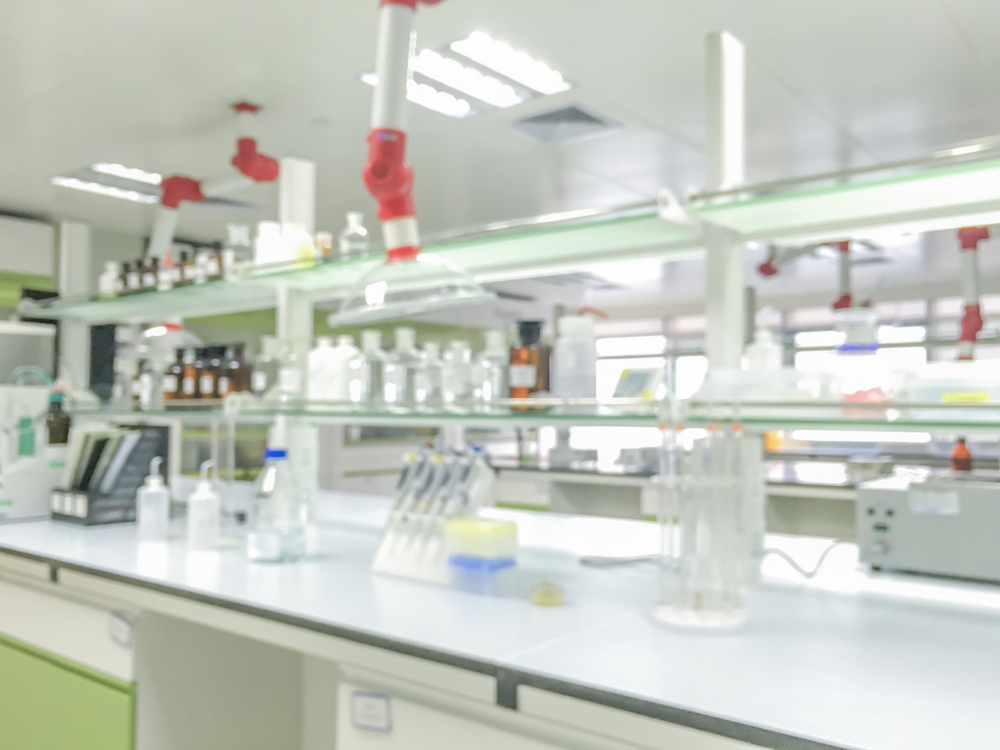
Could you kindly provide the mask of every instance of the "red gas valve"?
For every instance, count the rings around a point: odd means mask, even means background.
[[[279,174],[279,162],[274,159],[258,152],[256,140],[249,137],[244,137],[237,140],[238,150],[231,163],[241,173],[257,182],[270,182],[276,180]]]
[[[203,201],[205,197],[201,190],[200,182],[190,177],[174,175],[161,181],[161,189],[162,193],[161,204],[167,208],[177,209],[182,201],[198,202]]]
[[[368,135],[369,157],[363,171],[364,181],[369,191],[379,203],[378,217],[382,222],[402,217],[415,215],[412,193],[414,177],[412,167],[405,160],[406,134],[400,131],[389,129],[375,129]]]

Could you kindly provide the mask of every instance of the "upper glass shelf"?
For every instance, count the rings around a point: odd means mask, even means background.
[[[444,257],[473,275],[480,283],[563,273],[596,263],[637,258],[689,258],[700,253],[700,239],[695,230],[661,221],[649,207],[643,214],[599,216],[582,223],[544,225],[500,232],[490,232],[427,243],[424,249]],[[286,287],[306,295],[314,302],[339,298],[372,267],[384,261],[380,253],[303,266],[302,262],[258,268],[232,281],[214,281],[160,292],[151,291],[111,299],[79,298],[37,302],[24,299],[18,309],[22,316],[55,319],[69,317],[92,323],[142,323],[180,316],[185,318],[243,312],[277,306],[277,288]]]

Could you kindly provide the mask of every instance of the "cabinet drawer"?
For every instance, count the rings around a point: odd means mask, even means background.
[[[0,743],[5,750],[131,750],[134,746],[134,690],[130,684],[72,664],[15,640],[0,636]]]

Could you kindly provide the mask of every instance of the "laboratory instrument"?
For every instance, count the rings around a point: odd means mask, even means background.
[[[737,424],[713,424],[704,436],[691,439],[677,431],[665,430],[660,514],[663,559],[661,569],[660,602],[654,613],[655,620],[671,626],[712,631],[732,631],[746,623],[745,595],[748,588],[758,582],[763,549],[765,504],[762,446],[760,436],[744,434]]]
[[[372,566],[373,571],[445,585],[450,579],[445,534],[446,523],[453,518],[473,517],[488,497],[495,474],[479,453],[471,450],[441,452],[426,450],[420,453],[409,453],[404,456],[404,466],[397,485],[395,500],[381,538]]]
[[[993,581],[1000,581],[1000,557],[997,553],[997,531],[1000,527],[1000,471],[976,470],[967,472],[938,471],[924,478],[906,472],[859,484],[856,505],[856,528],[861,560],[874,568]]]

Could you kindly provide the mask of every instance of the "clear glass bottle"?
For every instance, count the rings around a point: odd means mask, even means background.
[[[422,353],[416,348],[415,341],[416,334],[414,328],[400,327],[394,331],[395,346],[388,356],[385,368],[385,401],[391,407],[403,410],[414,409],[418,401],[418,386],[425,361]]]
[[[279,346],[280,356],[280,366],[278,371],[277,392],[279,398],[286,401],[304,399],[308,396],[309,339],[282,340]]]
[[[509,375],[509,349],[503,332],[498,330],[486,331],[486,348],[477,356],[476,367],[477,382],[475,384],[475,396],[478,403],[487,409],[496,406],[495,401],[509,398],[510,394]]]
[[[441,358],[441,348],[439,342],[426,342],[423,347],[424,359],[424,366],[421,370],[417,385],[417,401],[419,405],[431,410],[441,408],[443,402],[442,385],[443,362]]]
[[[467,408],[470,404],[473,391],[472,376],[473,372],[472,353],[469,343],[463,339],[450,342],[444,361],[442,375],[443,402],[446,409],[456,409]]]
[[[251,376],[251,392],[260,397],[264,397],[277,385],[284,342],[273,336],[262,336],[260,353],[254,363],[253,372]]]
[[[49,397],[50,406],[45,421],[47,432],[47,445],[63,445],[68,443],[71,421],[69,415],[63,410],[64,393],[55,390]]]
[[[226,391],[245,392],[250,390],[251,382],[251,369],[245,360],[245,344],[237,343],[227,348],[225,359],[225,376],[228,380],[228,387]]]
[[[369,246],[369,232],[363,225],[363,213],[352,211],[346,214],[347,225],[339,237],[339,248],[341,256],[360,255],[367,253]]]
[[[263,562],[283,562],[301,559],[305,552],[306,527],[308,508],[289,465],[287,451],[281,448],[268,448],[265,454],[265,464],[255,484],[251,503],[250,528],[248,535],[248,555],[251,560]]]
[[[163,375],[163,397],[165,402],[169,403],[184,398],[183,389],[183,384],[185,364],[185,357],[188,350],[179,347],[175,352],[175,362],[168,366]]]
[[[378,408],[384,404],[384,375],[387,356],[381,347],[381,332],[377,330],[363,330],[361,334],[361,354],[350,363],[351,372],[350,393],[352,403]]]

